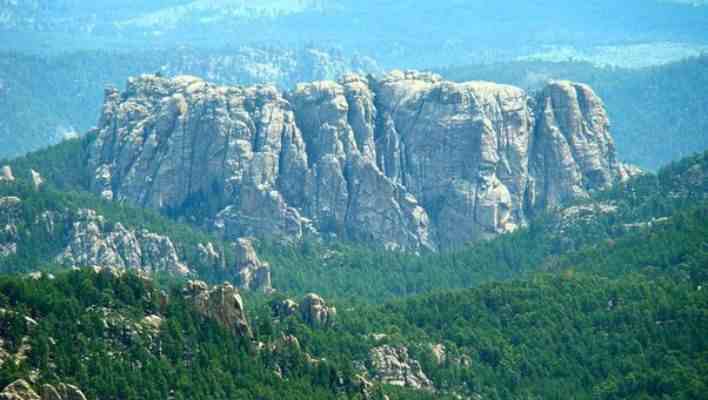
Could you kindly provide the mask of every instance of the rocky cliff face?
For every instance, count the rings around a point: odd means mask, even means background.
[[[156,272],[166,272],[176,275],[187,275],[190,271],[186,264],[181,262],[173,242],[167,237],[144,230],[133,230],[125,228],[120,222],[110,228],[105,220],[93,210],[87,209],[77,210],[71,229],[69,243],[62,253],[57,256],[56,261],[61,264],[78,267],[89,267],[93,266],[129,269],[151,273]]]
[[[41,387],[40,395],[35,391],[27,381],[19,379],[6,387],[0,394],[0,400],[86,400],[85,396],[81,390],[75,386],[67,384],[61,383],[55,386],[54,385],[46,384]]]
[[[153,208],[177,210],[208,200],[214,210],[203,223],[230,239],[246,236],[276,238],[326,234],[405,250],[442,249],[516,230],[535,212],[609,186],[628,175],[628,169],[616,160],[607,117],[601,101],[588,86],[567,82],[553,82],[535,99],[519,88],[485,82],[449,83],[432,74],[395,71],[377,79],[350,74],[337,82],[325,81],[301,84],[285,94],[270,86],[234,87],[215,86],[197,78],[185,76],[169,79],[146,75],[129,80],[126,91],[108,90],[89,162],[94,174],[92,189],[107,198]]]
[[[235,254],[236,262],[235,268],[239,277],[240,287],[251,290],[260,290],[266,292],[272,291],[272,286],[270,265],[260,260],[257,255],[251,240],[242,238],[235,241],[233,245]]]
[[[246,317],[245,307],[242,298],[237,289],[230,284],[226,283],[210,288],[205,282],[199,281],[190,281],[184,288],[183,293],[188,302],[190,302],[200,314],[215,321],[235,335],[248,338],[252,337],[251,329]]]
[[[306,323],[313,327],[325,327],[333,325],[336,317],[336,308],[332,306],[328,306],[325,300],[320,296],[313,293],[309,293],[304,298],[299,307],[301,316]]]
[[[393,347],[386,345],[370,349],[370,362],[374,372],[373,380],[389,385],[418,389],[433,390],[433,383],[423,372],[419,362],[409,357],[407,348],[403,346],[399,347]]]
[[[6,257],[17,253],[17,244],[19,240],[18,224],[21,222],[20,217],[21,199],[13,196],[0,197],[0,257]]]

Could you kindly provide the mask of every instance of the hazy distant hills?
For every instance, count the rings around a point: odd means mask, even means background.
[[[0,36],[10,40],[1,41],[3,47],[39,51],[91,48],[131,48],[188,46],[195,48],[211,48],[257,42],[296,46],[315,43],[319,46],[336,46],[351,52],[363,53],[390,64],[420,67],[477,62],[501,61],[538,52],[545,46],[569,46],[581,52],[596,46],[661,42],[707,44],[708,8],[682,2],[631,0],[620,2],[604,0],[574,4],[559,0],[523,1],[517,0],[496,4],[480,1],[443,0],[438,2],[353,0],[272,0],[253,2],[241,0],[165,0],[146,2],[134,0],[122,1],[81,2],[74,0],[42,1],[35,0],[1,0],[0,5]]]

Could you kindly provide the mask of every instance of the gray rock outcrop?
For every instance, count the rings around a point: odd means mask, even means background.
[[[39,190],[40,188],[44,183],[44,179],[39,172],[36,171],[32,169],[30,171],[31,179],[33,186],[35,190]]]
[[[20,239],[18,229],[18,225],[21,221],[21,199],[14,196],[7,196],[5,197],[0,197],[0,258],[16,254],[18,242]]]
[[[201,222],[230,240],[247,236],[296,239],[306,235],[335,235],[345,239],[376,243],[391,249],[413,250],[449,248],[512,231],[525,224],[533,213],[608,187],[631,174],[631,170],[617,161],[606,112],[600,99],[585,85],[566,82],[551,82],[536,99],[516,87],[484,82],[451,83],[433,74],[395,71],[376,79],[349,74],[337,82],[325,81],[301,84],[286,94],[271,86],[232,87],[216,86],[194,77],[184,76],[168,79],[146,75],[129,80],[124,93],[109,88],[91,152],[92,190],[103,197],[153,208],[175,210],[207,197],[214,211]]]
[[[12,171],[11,167],[6,165],[5,167],[4,165],[0,171],[0,182],[11,182],[15,181],[15,178]]]
[[[447,359],[447,353],[445,345],[441,344],[433,344],[435,345],[431,345],[431,352],[435,360],[435,361],[438,365],[442,365]]]
[[[86,400],[86,396],[77,386],[61,383],[56,386],[46,384],[42,386],[41,393],[41,400]]]
[[[331,326],[334,322],[336,315],[336,308],[332,306],[328,306],[323,298],[318,295],[313,293],[309,293],[304,298],[299,307],[301,318],[308,324],[313,327],[324,327]]]
[[[205,317],[215,321],[224,328],[230,331],[235,335],[249,338],[253,336],[246,316],[246,312],[242,298],[237,289],[229,283],[215,286],[211,288],[204,282],[200,281],[189,281],[183,291],[185,298],[194,306],[198,313]]]
[[[187,275],[190,271],[180,259],[173,243],[168,237],[159,235],[145,230],[131,230],[118,223],[110,227],[102,216],[89,209],[81,209],[76,213],[71,229],[69,243],[63,252],[57,256],[56,261],[64,265],[80,267],[100,267],[130,269],[150,273],[159,271],[171,273],[175,275]]]
[[[258,290],[268,292],[272,290],[271,274],[270,265],[261,261],[258,257],[250,239],[240,238],[235,241],[233,245],[235,253],[236,261],[235,267],[238,272],[239,279],[241,287],[250,290]]]
[[[386,345],[371,349],[369,354],[371,366],[375,372],[373,378],[374,380],[383,384],[418,389],[433,390],[433,383],[423,372],[419,362],[409,357],[407,348],[403,346],[399,347],[393,347]]]
[[[38,394],[34,391],[27,381],[20,379],[5,387],[0,394],[0,400],[42,400]]]
[[[61,383],[55,386],[48,384],[43,385],[41,389],[41,396],[35,391],[27,381],[23,379],[19,379],[6,387],[0,394],[0,400],[86,400],[84,393],[77,387],[72,385]]]

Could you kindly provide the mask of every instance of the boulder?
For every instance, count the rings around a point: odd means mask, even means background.
[[[39,172],[36,171],[32,169],[30,170],[32,183],[35,190],[39,190],[39,188],[43,185],[44,181],[44,179]]]
[[[11,167],[7,165],[4,165],[0,171],[0,182],[14,182],[15,180]]]
[[[0,392],[0,400],[42,400],[38,394],[34,391],[28,382],[23,379],[19,379],[4,388],[2,392]]]
[[[67,384],[61,383],[56,386],[48,384],[43,385],[41,391],[41,400],[86,400],[86,397],[83,393],[78,387]]]
[[[183,294],[188,302],[194,306],[198,313],[205,317],[213,320],[223,327],[237,336],[252,338],[252,332],[246,316],[246,312],[242,298],[236,288],[228,282],[211,288],[204,281],[189,281],[183,290]]]
[[[239,277],[240,287],[250,290],[257,290],[267,292],[272,291],[271,275],[270,264],[261,261],[258,257],[250,239],[240,238],[234,242],[233,246],[235,254],[235,268]]]
[[[336,308],[328,306],[323,298],[316,294],[310,293],[305,296],[299,307],[300,314],[303,320],[310,326],[318,328],[330,326],[333,324],[336,316]]]
[[[162,325],[164,321],[163,318],[157,315],[148,315],[143,318],[141,322],[143,326],[144,326],[150,330],[155,333],[159,332]]]
[[[369,358],[374,373],[373,379],[383,384],[418,389],[433,390],[433,383],[423,372],[419,362],[409,357],[407,348],[403,346],[395,347],[384,345],[370,349]]]
[[[18,229],[18,225],[21,221],[21,199],[14,196],[7,196],[5,197],[0,197],[0,258],[16,254],[18,243],[20,238]]]
[[[431,351],[435,360],[438,365],[441,365],[446,361],[447,357],[446,349],[444,345],[442,344],[433,344],[435,345],[431,345]]]

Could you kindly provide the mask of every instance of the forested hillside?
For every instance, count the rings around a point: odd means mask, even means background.
[[[702,153],[671,164],[654,174],[641,175],[610,190],[597,193],[591,198],[539,215],[525,228],[489,241],[470,244],[457,251],[418,255],[380,250],[360,244],[306,239],[289,245],[259,241],[257,247],[259,257],[271,264],[274,288],[283,292],[296,294],[315,292],[334,298],[373,302],[442,289],[475,287],[487,282],[518,278],[533,272],[567,268],[579,258],[592,254],[591,260],[600,259],[593,252],[602,249],[599,254],[606,254],[612,243],[622,241],[644,247],[634,250],[650,259],[647,264],[658,268],[664,258],[676,260],[701,248],[706,220],[701,211],[708,192],[708,153]],[[168,236],[176,243],[177,252],[204,280],[217,281],[230,276],[214,264],[199,258],[198,245],[210,242],[220,244],[221,240],[183,224],[177,224],[154,212],[100,200],[86,193],[89,181],[83,166],[91,136],[78,140],[70,140],[46,150],[17,159],[10,163],[19,183],[0,185],[2,196],[16,196],[24,200],[22,221],[33,221],[46,210],[93,209],[110,221]],[[40,261],[55,256],[68,242],[67,234],[57,233],[50,235],[35,233],[19,241],[21,251],[3,262],[5,271],[29,271]],[[49,182],[41,191],[35,192],[29,184],[33,168]],[[620,267],[624,262],[590,264],[587,268],[607,273]],[[698,206],[695,223],[684,225],[684,212]],[[35,230],[43,231],[42,225],[24,224]],[[233,257],[226,251],[227,261]]]
[[[708,344],[706,340],[708,293],[704,290],[708,252],[705,241],[708,212],[705,207],[677,214],[661,226],[645,228],[640,236],[602,242],[569,254],[542,273],[504,283],[487,283],[476,289],[436,292],[377,305],[357,305],[341,300],[335,323],[324,326],[310,325],[298,315],[279,314],[283,293],[269,298],[247,297],[254,339],[239,339],[217,324],[199,315],[184,295],[185,290],[175,286],[166,297],[142,277],[87,270],[33,278],[19,276],[0,278],[0,305],[4,322],[2,336],[6,361],[0,366],[0,387],[39,370],[35,384],[61,381],[78,385],[90,399],[162,399],[169,392],[174,398],[207,399],[247,398],[379,398],[385,393],[392,399],[473,397],[507,399],[522,397],[565,398],[570,390],[576,399],[659,398],[701,399],[706,383]],[[401,367],[377,362],[380,353],[399,359]],[[386,385],[397,374],[409,375],[402,387]],[[349,281],[368,281],[366,273],[350,274]],[[19,352],[25,355],[17,364],[12,357]],[[161,321],[157,328],[147,323],[157,318]],[[413,383],[424,385],[413,391]]]

